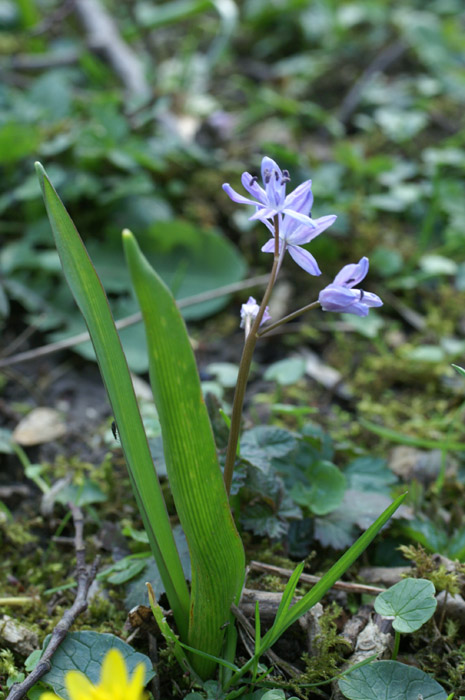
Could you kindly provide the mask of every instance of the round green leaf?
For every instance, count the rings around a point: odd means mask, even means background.
[[[91,631],[82,631],[69,634],[53,656],[51,670],[43,676],[42,681],[50,685],[57,694],[65,700],[69,700],[69,696],[66,690],[64,678],[68,671],[76,670],[85,674],[94,685],[98,684],[100,677],[102,662],[109,650],[116,647],[122,654],[130,677],[139,663],[143,663],[145,671],[144,677],[147,684],[153,677],[154,673],[150,659],[145,655],[134,651],[134,649],[116,636],[106,633],[99,633]],[[50,638],[50,634],[44,641],[43,649],[45,650]]]
[[[326,460],[321,460],[311,465],[307,472],[311,485],[310,487],[306,487],[301,483],[295,484],[291,490],[290,494],[294,501],[300,505],[308,508],[317,515],[324,515],[334,510],[341,504],[346,488],[346,477],[335,465]]]
[[[417,700],[421,697],[425,700],[447,700],[447,695],[443,688],[433,679],[421,670],[395,661],[380,661],[355,669],[339,681],[339,688],[344,696],[352,700]]]
[[[419,629],[425,622],[431,618],[437,608],[437,601],[434,596],[435,588],[432,582],[425,579],[406,578],[379,595],[375,601],[375,609],[380,615],[393,618],[393,628],[397,631],[403,633],[410,633]]]

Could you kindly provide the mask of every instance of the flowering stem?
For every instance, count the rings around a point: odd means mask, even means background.
[[[273,220],[275,231],[274,235],[275,241],[274,260],[268,283],[258,312],[246,337],[240,363],[233,403],[229,436],[224,469],[224,480],[227,493],[230,493],[241,423],[243,403],[254,350],[258,337],[258,330],[276,280],[280,264],[279,243],[279,218],[277,214]]]
[[[315,301],[295,311],[263,329],[257,333],[258,337],[260,338],[266,335],[271,331],[284,324],[292,320],[301,315],[307,311],[319,306],[319,301]]]

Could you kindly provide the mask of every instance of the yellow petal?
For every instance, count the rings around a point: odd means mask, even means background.
[[[103,662],[99,687],[106,692],[113,692],[116,699],[120,694],[123,698],[128,682],[127,673],[124,659],[120,651],[116,649],[111,649],[107,654]]]
[[[128,686],[127,695],[127,700],[141,700],[143,687],[144,687],[144,681],[145,671],[144,664],[140,662],[136,667],[131,678],[131,680]]]
[[[62,698],[61,698],[55,694],[50,692],[44,692],[46,693],[42,693],[40,697],[40,700],[62,700]]]
[[[69,671],[65,677],[65,685],[71,700],[93,700],[94,696],[94,687],[87,677],[78,671]]]

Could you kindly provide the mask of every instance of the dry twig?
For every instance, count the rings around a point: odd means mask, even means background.
[[[342,590],[348,592],[361,594],[376,595],[383,593],[385,589],[367,585],[341,581],[336,581],[331,588],[338,590]],[[255,561],[251,561],[249,565],[250,569],[278,575],[289,579],[293,572],[290,570],[279,567],[276,566]],[[308,574],[301,574],[299,582],[315,584],[321,580],[321,577]]]
[[[75,530],[76,570],[77,593],[73,605],[65,612],[53,631],[48,645],[34,670],[26,678],[23,682],[13,685],[6,700],[21,700],[27,693],[51,668],[51,659],[59,646],[64,640],[69,630],[77,617],[87,609],[87,597],[90,586],[95,577],[99,563],[98,556],[89,569],[85,562],[85,548],[83,536],[84,524],[82,510],[73,504],[69,504],[73,518]]]
[[[74,0],[75,10],[86,32],[89,47],[103,55],[125,87],[126,92],[129,97],[143,98],[148,99],[152,90],[145,76],[143,63],[129,45],[122,39],[115,21],[107,12],[104,6],[97,0]]]
[[[28,351],[23,352],[9,357],[0,358],[0,369],[4,367],[39,358],[74,346],[90,340],[88,332],[83,333]],[[238,282],[223,286],[213,290],[206,291],[190,297],[178,300],[177,304],[179,308],[185,308],[189,306],[221,297],[235,292],[240,291],[256,286],[266,285],[268,279],[268,275],[262,275]],[[116,329],[120,330],[141,321],[142,317],[141,313],[138,312],[115,322]]]

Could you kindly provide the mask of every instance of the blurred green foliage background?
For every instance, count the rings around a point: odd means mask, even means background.
[[[368,288],[385,296],[383,315],[372,312],[361,333],[375,337],[391,332],[383,355],[409,359],[411,367],[426,362],[428,369],[465,353],[462,292],[465,288],[465,166],[464,137],[465,72],[464,9],[461,0],[404,1],[376,0],[174,0],[156,3],[145,0],[0,0],[0,213],[0,313],[4,329],[18,323],[34,323],[52,340],[83,329],[62,278],[33,169],[33,160],[42,160],[83,236],[119,318],[135,310],[121,253],[120,231],[131,227],[179,297],[243,278],[247,265],[266,271],[269,258],[260,253],[264,230],[248,221],[249,212],[229,201],[220,188],[226,180],[239,189],[241,171],[256,172],[265,153],[290,170],[294,184],[312,177],[315,200],[314,216],[337,213],[337,224],[310,245],[324,272],[323,284],[330,281],[341,265],[368,255],[372,263]],[[141,336],[132,328],[126,341],[133,368],[144,369],[145,360],[137,354]],[[296,269],[292,279],[314,298],[323,283]],[[218,302],[190,310],[190,318],[200,318],[220,308]]]

